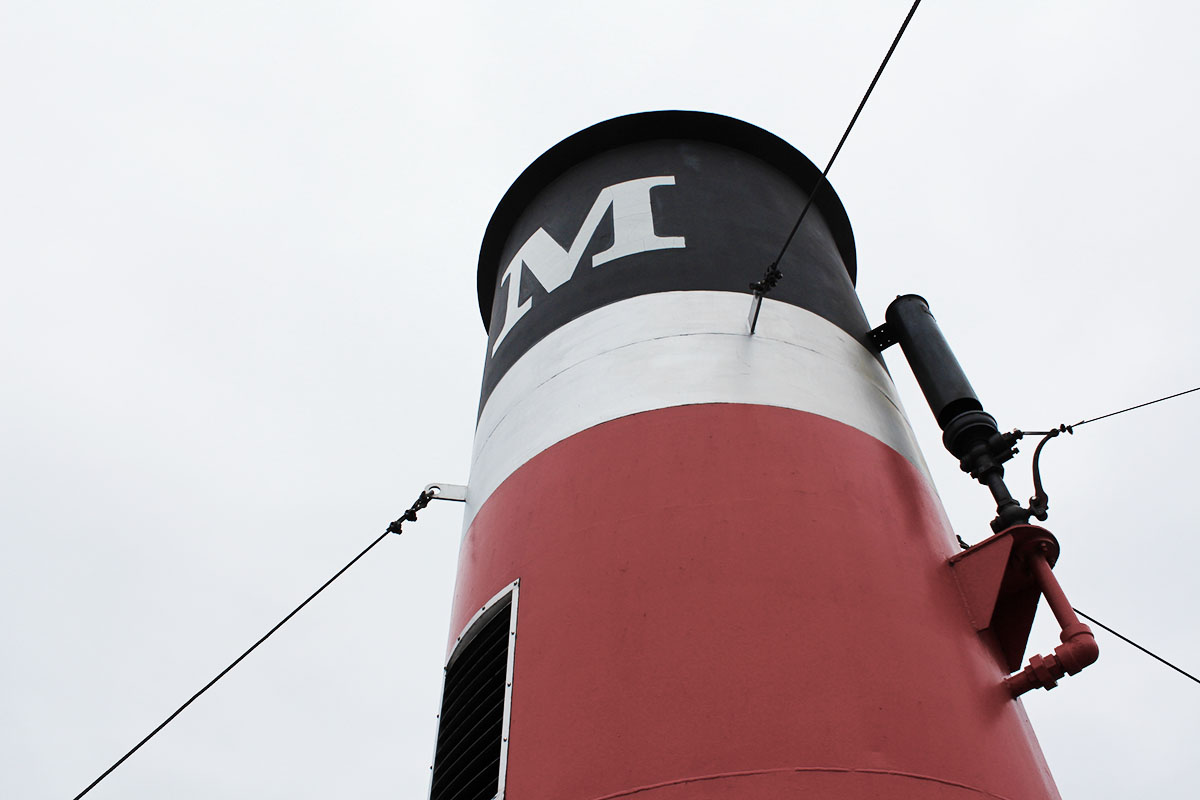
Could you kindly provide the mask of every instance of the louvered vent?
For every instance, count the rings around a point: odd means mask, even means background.
[[[503,730],[510,643],[512,593],[498,601],[478,620],[454,654],[446,672],[432,782],[431,800],[491,800],[498,795],[503,747]]]

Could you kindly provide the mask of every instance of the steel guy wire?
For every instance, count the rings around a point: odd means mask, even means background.
[[[323,584],[217,675],[172,713],[162,722],[72,799],[78,800],[86,795],[97,785],[148,742],[188,707],[247,657],[301,610],[392,532],[398,534],[402,533],[401,527],[403,522],[416,520],[418,511],[424,509],[435,496],[435,492],[426,490],[421,493],[411,506],[380,535]]]
[[[922,0],[915,0],[859,104],[819,179],[811,192],[796,221],[776,257],[767,268],[762,279],[749,285],[759,300],[770,292],[783,276],[779,268],[779,264],[794,238],[820,190],[826,183],[828,174],[891,58]],[[756,312],[751,322],[750,332],[754,333],[758,316]]]
[[[1200,390],[1200,386],[1136,405],[1079,422],[1070,427],[1077,427],[1148,406],[1195,392]]]
[[[1200,679],[1144,647],[1105,625],[1094,618],[1075,608],[1072,609],[1075,613],[1132,646],[1195,682],[1200,683]]]

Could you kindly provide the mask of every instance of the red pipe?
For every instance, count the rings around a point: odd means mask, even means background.
[[[1050,689],[1057,685],[1057,680],[1066,675],[1074,675],[1098,659],[1099,649],[1091,629],[1079,620],[1055,577],[1046,557],[1047,545],[1043,545],[1028,557],[1028,564],[1041,591],[1061,628],[1060,639],[1063,643],[1049,656],[1036,655],[1030,658],[1029,665],[1021,672],[1008,677],[1005,682],[1015,697],[1035,688]]]

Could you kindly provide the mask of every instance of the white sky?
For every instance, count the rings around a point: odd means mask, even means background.
[[[0,796],[69,799],[375,536],[430,480],[465,482],[485,339],[474,298],[477,248],[494,204],[527,163],[567,134],[615,115],[662,107],[732,114],[781,135],[823,166],[906,11],[909,2],[482,3],[156,2],[61,3],[8,0],[0,6],[0,635]],[[928,2],[924,3],[830,177],[856,229],[862,302],[875,323],[898,292],[926,295],[988,409],[1009,429],[1071,422],[1197,385],[1193,221],[1197,208],[1196,7],[1182,2]],[[435,504],[403,538],[387,541],[93,792],[91,798],[419,798],[426,794],[462,506]],[[1049,445],[1042,465],[1063,557],[1057,572],[1074,604],[1195,672],[1199,667],[1194,519],[1198,394],[1085,427]],[[1200,688],[1100,631],[1101,662],[1025,703],[1064,797],[1195,797]],[[888,359],[957,530],[970,542],[984,538],[992,511],[986,491],[958,473],[898,352]],[[1031,442],[1009,471],[1015,495],[1028,498]],[[1029,652],[1052,649],[1056,631],[1040,625]]]

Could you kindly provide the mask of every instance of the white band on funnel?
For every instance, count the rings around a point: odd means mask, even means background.
[[[737,403],[775,406],[813,413],[852,426],[895,449],[928,477],[928,471],[886,370],[873,355],[847,333],[816,314],[787,303],[764,300],[755,335],[749,335],[746,315],[750,300],[749,294],[705,291],[680,291],[643,295],[604,306],[562,326],[532,347],[503,377],[484,405],[477,425],[464,525],[465,530],[488,497],[509,475],[546,448],[592,426],[632,414],[676,406],[710,403]]]

